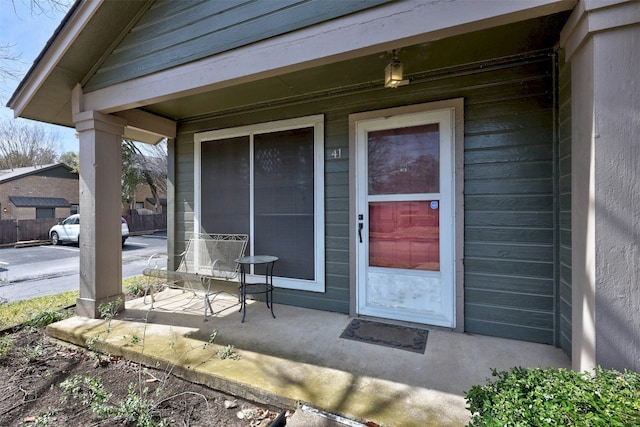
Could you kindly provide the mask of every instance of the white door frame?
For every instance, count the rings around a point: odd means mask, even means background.
[[[357,156],[356,133],[357,123],[380,118],[433,112],[440,110],[447,110],[451,112],[452,118],[452,136],[453,146],[451,152],[452,189],[451,194],[451,207],[448,221],[452,222],[451,230],[452,236],[451,242],[452,260],[451,271],[453,283],[452,317],[448,326],[458,331],[464,330],[463,253],[463,231],[464,227],[463,202],[463,153],[464,149],[463,126],[463,98],[449,100],[354,114],[349,116],[350,134],[349,148],[350,168],[350,229],[349,233],[350,241],[350,313],[353,317],[358,315],[357,299],[358,291],[358,254],[359,249],[358,220],[358,189],[357,185],[359,174],[364,173],[358,163]]]

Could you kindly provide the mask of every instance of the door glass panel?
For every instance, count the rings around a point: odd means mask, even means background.
[[[439,216],[439,200],[425,201],[378,202],[369,203],[369,266],[434,271],[440,271]]]
[[[369,176],[368,187],[369,195],[432,193],[439,193],[439,124],[432,124],[382,130],[368,132],[368,172]]]

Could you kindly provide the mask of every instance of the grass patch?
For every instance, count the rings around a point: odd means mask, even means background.
[[[55,311],[74,304],[79,296],[79,291],[75,290],[53,295],[49,295],[0,305],[0,329],[10,327],[30,321],[40,323],[42,316]],[[123,293],[137,295],[143,290],[147,279],[143,276],[135,276],[123,279]]]
[[[0,306],[0,328],[5,328],[17,325],[27,321],[40,313],[51,310],[57,310],[75,304],[80,292],[76,290],[53,295],[38,297],[32,299],[13,302],[6,304]]]

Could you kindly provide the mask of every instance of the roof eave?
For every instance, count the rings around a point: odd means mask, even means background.
[[[14,110],[14,117],[21,117],[28,105],[53,71],[64,55],[73,44],[77,36],[100,7],[104,0],[91,1],[83,0],[77,0],[65,16],[14,92],[5,106]]]

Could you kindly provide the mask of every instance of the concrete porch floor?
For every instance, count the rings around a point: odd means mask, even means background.
[[[75,317],[50,325],[47,333],[58,339],[83,346],[88,338],[102,333],[106,351],[151,366],[169,364],[176,375],[254,401],[293,409],[302,404],[362,423],[373,422],[383,426],[461,426],[468,422],[470,415],[465,408],[464,393],[476,384],[483,384],[491,375],[490,369],[506,370],[514,366],[570,368],[569,358],[561,350],[551,346],[484,336],[457,333],[430,327],[424,354],[339,338],[351,319],[346,315],[277,304],[277,293],[274,320],[263,302],[249,302],[245,324],[240,322],[242,314],[238,312],[237,297],[223,293],[214,300],[214,311],[227,309],[203,321],[203,295],[172,289],[157,293],[153,309],[148,298],[127,301],[125,310],[114,319],[107,335],[105,321]],[[215,354],[227,345],[233,345],[241,359],[221,359]],[[298,425],[343,425],[316,419],[313,423],[307,419]],[[218,332],[213,344],[203,348],[214,329]],[[134,344],[133,335],[142,338]]]

